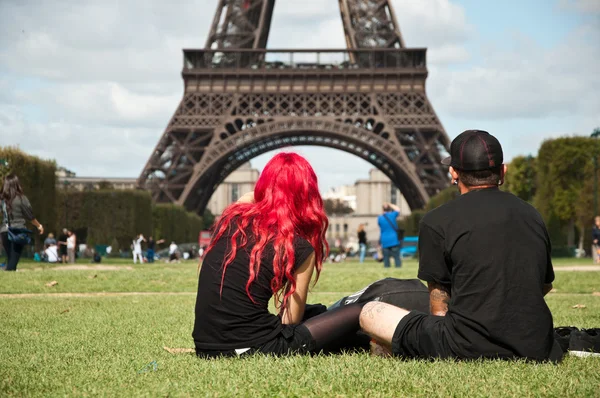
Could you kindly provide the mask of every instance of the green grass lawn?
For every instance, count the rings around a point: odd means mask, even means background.
[[[102,263],[119,266],[117,271],[81,270],[58,271],[51,267],[29,262],[21,264],[17,273],[0,273],[0,321],[2,340],[0,347],[0,396],[387,396],[600,396],[600,358],[567,358],[559,365],[493,361],[466,362],[399,360],[370,357],[367,353],[332,356],[298,356],[283,358],[256,356],[250,358],[205,361],[188,354],[171,355],[163,347],[192,348],[191,334],[197,277],[195,263],[139,265],[135,266],[126,260],[106,260]],[[600,297],[591,294],[600,291],[600,272],[557,272],[556,290],[547,297],[557,326],[572,325],[583,327],[600,327]],[[414,278],[417,270],[417,261],[409,260],[402,269],[384,269],[380,263],[326,264],[320,280],[312,290],[309,301],[329,304],[377,279],[385,277]],[[589,264],[587,260],[556,260],[556,267]],[[119,291],[152,293],[119,295]],[[53,288],[44,285],[51,281],[59,282]],[[573,309],[575,304],[583,304],[587,308]],[[103,292],[118,294],[98,295]]]

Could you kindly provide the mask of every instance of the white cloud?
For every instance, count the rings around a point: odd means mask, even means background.
[[[587,26],[582,26],[574,31],[555,47],[548,49],[531,42],[525,37],[515,36],[515,47],[506,51],[491,46],[482,52],[482,62],[478,65],[457,70],[443,69],[434,69],[430,83],[430,93],[434,100],[434,104],[448,114],[457,117],[486,119],[519,118],[541,118],[553,116],[562,116],[567,117],[577,115],[581,117],[596,114],[600,106],[600,76],[597,72],[597,65],[600,58],[600,30]]]
[[[59,121],[41,124],[28,122],[16,106],[0,106],[0,123],[2,134],[1,141],[3,146],[16,146],[32,154],[48,159],[55,159],[62,165],[77,172],[80,176],[138,176],[149,155],[156,144],[160,135],[155,129],[139,128],[125,128],[97,125],[87,125],[63,122]]]

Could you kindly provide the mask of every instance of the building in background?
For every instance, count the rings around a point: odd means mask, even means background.
[[[322,195],[323,200],[331,200],[338,201],[342,203],[346,206],[350,208],[354,211],[356,211],[357,204],[356,195],[356,185],[342,185],[344,186],[333,187],[329,189],[329,191]]]
[[[210,199],[207,207],[213,215],[220,215],[227,206],[236,201],[244,194],[254,190],[254,188],[259,176],[259,171],[252,168],[249,162],[242,165],[227,177],[219,186]]]
[[[382,212],[382,205],[387,202],[392,203],[400,207],[400,217],[404,218],[412,212],[400,190],[396,188],[385,174],[377,169],[371,169],[368,179],[356,181],[353,187],[355,194],[355,212],[347,215],[329,215],[329,227],[327,233],[327,238],[331,243],[339,240],[344,244],[358,245],[357,232],[359,224],[364,224],[369,245],[376,245],[379,239],[379,228],[377,224],[377,218]],[[333,192],[352,192],[348,189],[340,187]]]
[[[80,191],[95,190],[102,188],[106,189],[125,190],[132,190],[136,189],[137,179],[135,178],[121,177],[79,177],[75,176],[75,173],[70,172],[69,176],[67,176],[60,171],[57,171],[57,188],[62,189],[71,189]]]
[[[227,206],[236,201],[244,194],[253,190],[259,175],[259,171],[252,168],[250,163],[245,163],[227,177],[223,183],[221,183],[211,198],[207,208],[215,215],[220,215]],[[102,189],[131,190],[137,189],[137,178],[103,177],[79,177],[73,172],[63,167],[59,167],[56,172],[57,180],[57,187],[60,189],[69,189],[81,191]]]

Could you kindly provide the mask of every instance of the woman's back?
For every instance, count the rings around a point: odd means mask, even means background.
[[[10,204],[6,204],[8,216],[10,220],[11,227],[22,228],[26,228],[26,222],[30,220],[34,219],[33,211],[31,205],[29,201],[25,195],[19,195],[14,197]],[[3,222],[0,231],[4,233],[7,229],[7,221],[4,216],[4,212],[2,211]]]
[[[268,244],[262,254],[259,274],[250,286],[251,299],[246,290],[249,274],[250,253],[254,246],[252,237],[246,246],[237,250],[235,257],[227,267],[224,276],[222,264],[229,251],[231,238],[236,228],[231,228],[227,233],[222,235],[205,257],[200,274],[195,312],[196,316],[193,335],[197,348],[206,350],[215,349],[234,349],[255,346],[267,342],[281,331],[281,319],[267,310],[272,295],[271,282],[274,276],[273,261],[275,255],[272,243]],[[308,241],[299,237],[294,238],[295,268],[302,264],[314,250]]]

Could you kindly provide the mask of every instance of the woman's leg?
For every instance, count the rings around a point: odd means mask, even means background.
[[[355,303],[349,305],[331,310],[307,320],[303,325],[307,328],[315,342],[314,352],[328,349],[330,346],[339,345],[339,342],[355,335],[360,329],[360,314],[364,303],[359,304]]]
[[[364,244],[360,244],[360,263],[363,263],[365,258],[366,250],[366,245]]]
[[[11,258],[8,263],[7,266],[7,270],[11,271],[15,271],[17,270],[17,266],[24,248],[24,245],[15,244],[14,242],[10,242],[12,243],[12,249]]]
[[[1,233],[0,236],[4,250],[6,255],[5,270],[8,270],[8,265],[11,254],[11,243],[8,239],[8,235],[5,231],[5,233]]]
[[[7,258],[5,271],[16,271],[18,263],[24,247],[24,245],[19,245],[12,242],[8,239],[8,233],[2,233],[2,243],[6,252]]]

